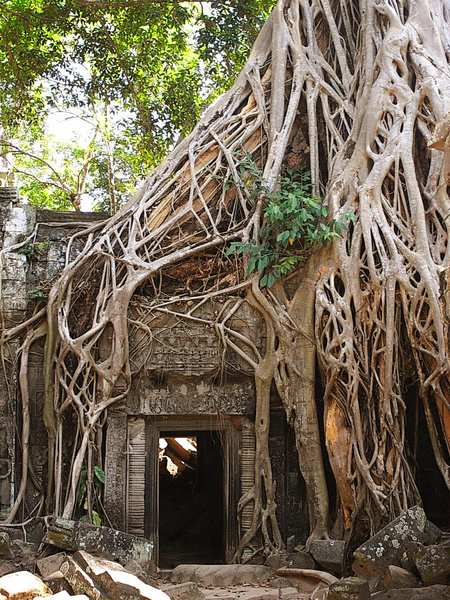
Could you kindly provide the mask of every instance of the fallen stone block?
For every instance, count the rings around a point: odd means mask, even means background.
[[[111,600],[170,600],[169,596],[161,590],[147,584],[134,575],[125,571],[123,567],[111,561],[93,556],[86,552],[78,551],[74,556],[74,560],[89,576],[92,580],[96,588],[101,592],[103,597],[109,598]]]
[[[339,540],[314,540],[311,544],[310,551],[316,562],[324,569],[333,573],[341,574],[344,566],[345,550],[346,545],[345,541]]]
[[[5,559],[1,559],[0,562],[0,577],[4,577],[3,576],[13,572],[16,570],[16,565],[11,561]]]
[[[289,569],[284,568],[276,570],[276,576],[286,578],[302,592],[308,593],[314,591],[317,587],[322,586],[324,587],[332,584],[339,580],[333,575],[327,572],[309,569]]]
[[[69,593],[69,595],[73,596],[74,592],[72,588],[65,578],[62,572],[58,571],[49,578],[45,580],[46,585],[52,590],[53,594],[55,594],[63,591]]]
[[[106,527],[98,527],[94,525],[60,518],[55,518],[43,539],[44,542],[65,550],[76,551],[83,550],[92,554],[112,560],[117,560],[124,565],[132,559],[136,561],[145,572],[155,568],[152,562],[153,546],[149,541]]]
[[[124,565],[124,569],[128,572],[136,576],[147,584],[151,584],[150,576],[145,572],[142,568],[133,558]]]
[[[169,597],[172,600],[205,600],[205,596],[199,589],[196,583],[190,582],[179,584],[166,586],[163,590]]]
[[[38,546],[32,542],[27,542],[20,540],[14,540],[11,545],[11,551],[13,555],[17,559],[21,559],[22,561],[25,557],[34,556],[38,553]]]
[[[278,551],[280,552],[275,552],[268,557],[265,562],[265,566],[266,566],[274,570],[284,567],[288,566],[288,553],[284,551]]]
[[[422,542],[428,539],[424,532],[427,521],[426,515],[422,508],[416,506],[407,510],[357,549],[354,553],[354,562],[352,566],[354,572],[368,580],[379,579],[383,576],[388,566],[393,565],[399,566],[398,555],[400,549],[409,541]]]
[[[327,600],[371,600],[371,595],[368,582],[362,578],[356,577],[351,577],[337,581],[330,585]]]
[[[295,551],[295,552],[288,554],[287,565],[289,568],[312,569],[317,569],[318,565],[312,556],[308,552],[302,551]]]
[[[195,583],[194,574],[199,565],[195,564],[180,564],[172,570],[170,579],[172,583],[183,583],[191,581]]]
[[[36,566],[41,576],[45,579],[50,577],[57,572],[61,572],[60,569],[61,565],[67,560],[67,555],[64,553],[59,553],[40,559],[36,561]],[[63,574],[60,575],[63,576]]]
[[[415,565],[415,561],[418,557],[424,548],[424,545],[419,542],[408,542],[403,549],[400,550],[397,556],[401,567],[407,570],[412,572],[416,571]]]
[[[10,536],[5,532],[0,532],[0,557],[3,558],[7,558],[11,556],[11,543]]]
[[[450,584],[450,548],[443,546],[430,546],[425,548],[424,548],[415,560],[415,565],[425,585],[429,586],[436,584]]]
[[[431,587],[410,589],[412,588],[385,591],[379,592],[372,595],[372,600],[450,600],[450,587],[442,585],[429,586]]]
[[[40,598],[53,595],[51,591],[43,582],[40,578],[26,571],[21,571],[6,575],[0,578],[0,595],[2,595],[9,600],[34,600],[35,597]]]
[[[273,570],[263,565],[256,565],[244,564],[242,565],[222,565],[221,568],[235,566],[237,567],[232,585],[259,584],[268,581],[274,574]]]
[[[62,566],[65,572],[64,577],[67,582],[70,586],[75,594],[88,596],[89,600],[103,600],[100,592],[96,587],[91,577],[69,556],[67,560]]]
[[[435,544],[442,537],[443,533],[438,527],[431,522],[432,521],[427,520],[424,531],[425,536],[427,538],[424,543],[429,544]]]
[[[190,581],[205,587],[225,587],[233,585],[237,577],[238,568],[245,565],[195,565],[196,568],[192,571],[192,578],[184,581],[185,582]],[[251,577],[244,583],[252,583]],[[175,568],[173,572],[177,571],[178,567]],[[173,573],[172,576],[172,581],[177,581],[173,579]]]
[[[387,569],[384,577],[383,584],[384,588],[388,590],[396,589],[409,588],[413,588],[418,587],[419,583],[417,579],[413,573],[403,568],[394,565],[390,565]]]

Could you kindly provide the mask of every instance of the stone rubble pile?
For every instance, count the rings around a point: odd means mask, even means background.
[[[422,508],[416,506],[407,510],[399,517],[363,544],[353,553],[352,576],[329,583],[326,598],[331,600],[450,600],[450,542],[444,538],[441,530],[428,520]],[[310,551],[315,561],[326,571],[338,575],[342,575],[345,563],[345,543],[341,541],[326,540],[312,542]],[[288,568],[279,568],[276,573],[295,582],[300,589],[303,584],[299,571],[304,579],[308,572],[316,577],[317,583],[319,571],[291,568],[288,563]]]
[[[34,600],[50,596],[56,600],[65,600],[70,598],[74,600],[170,600],[169,596],[164,592],[144,582],[135,575],[124,569],[120,564],[104,559],[96,557],[84,551],[77,551],[72,557],[64,553],[60,553],[38,560],[36,566],[41,578],[27,571],[22,571],[11,573],[0,578],[0,600]]]
[[[300,549],[271,555],[264,565],[181,565],[157,579],[153,578],[152,549],[147,541],[110,529],[56,518],[42,539],[44,552],[39,555],[37,542],[10,539],[8,534],[0,531],[0,600],[35,600],[52,596],[56,600],[335,600],[450,600],[450,543],[448,537],[429,521],[421,508],[417,506],[409,509],[353,552],[352,576],[342,577],[348,573],[345,542],[337,540],[317,540],[311,544],[310,553]]]

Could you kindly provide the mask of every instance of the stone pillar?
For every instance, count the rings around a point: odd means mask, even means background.
[[[104,505],[105,511],[111,523],[112,527],[125,532],[126,478],[127,436],[127,416],[125,412],[117,411],[108,412],[106,439],[105,474]]]
[[[4,202],[0,202],[0,298],[3,322],[5,329],[10,328],[24,321],[26,317],[27,307],[27,262],[25,256],[14,252],[5,252],[4,250],[24,240],[34,227],[35,211],[33,207],[17,206],[12,207],[9,198]],[[17,391],[17,353],[20,343],[18,338],[9,343],[3,350],[4,363],[0,366],[0,520],[4,520],[9,512],[14,498],[15,446],[15,431]]]

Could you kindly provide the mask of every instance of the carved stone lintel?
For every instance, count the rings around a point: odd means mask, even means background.
[[[241,384],[234,384],[218,388],[210,385],[201,384],[188,386],[184,384],[160,389],[142,390],[139,401],[139,414],[143,415],[202,414],[224,414],[235,415],[252,414],[254,406],[254,391],[250,382]]]

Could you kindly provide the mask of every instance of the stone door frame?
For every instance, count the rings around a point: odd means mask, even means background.
[[[170,415],[150,417],[146,418],[146,484],[145,488],[146,502],[145,537],[154,544],[153,559],[155,571],[159,563],[159,440],[162,431],[172,431],[189,432],[214,430],[222,432],[223,455],[224,465],[224,480],[223,484],[224,494],[224,558],[227,563],[231,562],[239,542],[239,531],[237,517],[237,508],[240,495],[240,440],[241,436],[228,417],[211,415],[203,416],[192,416]]]

